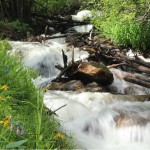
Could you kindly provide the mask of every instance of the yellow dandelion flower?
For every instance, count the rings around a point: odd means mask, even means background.
[[[54,139],[59,138],[64,138],[65,137],[62,133],[58,132],[54,137]]]
[[[5,85],[0,88],[0,89],[6,91],[10,88],[6,85]]]

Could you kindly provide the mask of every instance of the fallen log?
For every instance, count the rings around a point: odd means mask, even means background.
[[[140,65],[133,63],[127,62],[125,65],[131,68],[144,73],[149,74],[150,74],[150,68]]]
[[[143,63],[140,61],[131,59],[125,56],[121,55],[115,57],[113,56],[109,56],[105,54],[103,54],[101,55],[108,59],[111,59],[113,62],[113,60],[117,61],[121,63],[121,62],[125,64],[124,65],[128,67],[133,69],[138,72],[142,72],[148,74],[150,74],[150,69],[149,64],[145,62]],[[138,65],[141,64],[143,65]]]
[[[143,61],[143,60],[136,55],[135,56],[134,60],[133,58],[130,58],[126,56],[120,54],[119,56],[121,57],[123,61],[133,63],[135,63],[142,66],[150,68],[150,63],[148,62]]]
[[[125,76],[124,79],[126,81],[137,84],[143,86],[147,88],[150,88],[150,80],[149,82],[136,78],[137,77],[133,75],[131,76]]]
[[[146,62],[141,59],[141,58],[136,55],[135,56],[135,62],[141,64],[142,65],[150,68],[150,62]]]
[[[123,73],[122,74],[118,73],[115,69],[111,69],[111,70],[113,73],[117,78],[122,79],[129,82],[142,86],[148,88],[150,88],[150,78],[143,76],[139,75],[135,75],[131,73],[128,73],[123,71]]]

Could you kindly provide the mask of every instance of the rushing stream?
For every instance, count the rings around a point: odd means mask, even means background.
[[[132,95],[139,95],[150,94],[150,89],[144,88],[121,80],[116,78],[110,88],[113,89],[119,93],[126,94],[131,94],[130,95],[114,95],[109,93],[88,92],[76,93],[78,92],[49,91],[45,93],[44,99],[44,103],[46,107],[54,111],[57,110],[56,112],[58,115],[57,119],[59,119],[61,124],[61,128],[70,136],[71,135],[75,138],[75,142],[79,148],[88,149],[111,150],[150,150],[150,102],[147,101],[143,102],[137,102],[138,98],[135,96],[130,96]],[[18,42],[10,42],[13,48],[12,52],[20,56],[25,66],[31,67],[39,73],[39,77],[33,82],[38,86],[45,85],[53,79],[59,72],[55,67],[56,64],[63,64],[61,50],[62,52],[62,48],[66,53],[69,59],[71,59],[71,52],[69,47],[61,40],[56,39],[47,41],[43,44],[38,43]],[[81,59],[85,59],[88,57],[88,53],[75,48],[75,60]],[[61,107],[61,109],[57,109]]]

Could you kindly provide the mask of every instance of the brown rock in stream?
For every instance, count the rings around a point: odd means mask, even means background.
[[[148,122],[149,124],[150,120],[139,115],[135,113],[136,114],[126,114],[122,112],[124,111],[119,110],[115,110],[118,114],[114,119],[114,120],[116,123],[116,127],[122,128],[121,127],[137,126],[146,126],[147,124]]]
[[[73,78],[78,79],[84,82],[85,83],[95,82],[99,84],[104,85],[104,86],[112,84],[114,77],[113,79],[113,75],[105,65],[101,63],[93,62],[82,62],[79,66],[77,70],[73,73]]]

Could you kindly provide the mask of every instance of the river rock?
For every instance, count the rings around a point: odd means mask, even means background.
[[[77,70],[74,72],[73,77],[73,78],[83,81],[85,83],[95,82],[102,85],[106,86],[112,84],[113,80],[114,80],[113,75],[110,71],[104,64],[95,62],[82,62],[79,66]]]
[[[138,126],[146,126],[148,122],[149,124],[150,120],[141,116],[137,114],[126,114],[122,111],[120,110],[116,110],[119,115],[117,115],[114,119],[114,120],[116,123],[116,127],[122,128],[120,127]]]
[[[76,91],[80,90],[84,88],[84,86],[82,82],[78,80],[70,80],[72,81],[64,82],[52,82],[50,86],[49,85],[48,89],[53,90],[69,91]]]
[[[86,85],[81,82],[83,81],[77,80],[70,80],[72,81],[62,82],[56,82],[56,81],[51,83],[48,87],[49,90],[54,90],[69,91],[73,91],[84,92],[82,91],[87,92],[106,92],[106,88],[102,86],[101,86],[94,82],[92,83],[86,84]]]
[[[93,83],[89,83],[85,85],[84,91],[89,92],[106,92],[107,91],[105,86],[102,86],[95,82],[91,82]]]

